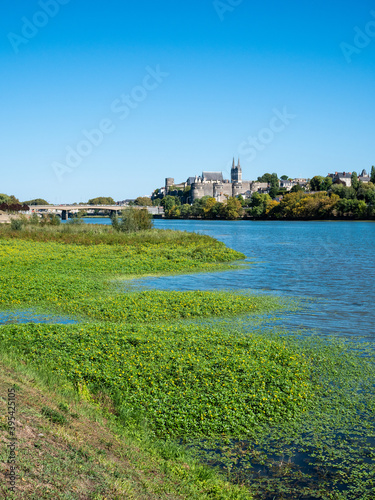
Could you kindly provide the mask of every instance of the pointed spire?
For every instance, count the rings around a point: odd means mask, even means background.
[[[238,168],[241,168],[240,164],[240,160],[238,157]]]
[[[236,168],[235,167],[235,160],[233,156],[233,158],[232,169]]]

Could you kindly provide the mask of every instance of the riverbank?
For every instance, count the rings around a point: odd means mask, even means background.
[[[326,491],[333,492],[331,498],[360,498],[356,496],[337,497],[343,485],[351,484],[350,493],[367,495],[373,478],[362,465],[365,458],[371,471],[373,445],[362,440],[373,435],[374,368],[372,358],[361,359],[351,348],[340,342],[291,335],[262,326],[262,315],[270,316],[282,308],[277,298],[218,292],[123,292],[118,286],[118,278],[125,276],[215,270],[230,266],[243,256],[206,236],[185,233],[153,231],[142,235],[120,235],[122,242],[113,242],[111,228],[50,229],[46,232],[11,232],[1,239],[2,292],[0,299],[3,307],[39,306],[60,313],[77,313],[80,323],[69,325],[7,325],[0,328],[0,344],[3,352],[11,353],[34,370],[41,365],[91,401],[102,401],[129,435],[133,433],[172,446],[184,443],[205,462],[221,466],[227,478],[246,486],[248,498],[283,498],[282,490],[290,499]],[[284,454],[297,455],[303,450],[315,460],[312,469],[302,470],[295,465],[286,468],[277,466]],[[326,471],[328,466],[331,474],[322,480],[316,471]],[[335,436],[338,431],[342,436],[340,448],[336,447]],[[102,238],[101,244],[92,245],[88,242],[97,237]],[[355,477],[362,470],[361,484],[357,484]],[[354,425],[358,437],[349,436]],[[265,469],[265,475],[257,476],[256,471]],[[197,480],[184,470],[193,483]],[[216,493],[211,498],[225,498]]]
[[[39,336],[41,324],[28,325],[7,325],[0,328],[0,341],[3,359],[2,372],[8,371],[7,384],[19,384],[18,400],[24,406],[18,420],[19,432],[26,427],[36,437],[42,431],[44,439],[37,438],[38,452],[28,460],[23,456],[29,452],[30,439],[22,440],[18,464],[21,481],[20,497],[33,498],[34,490],[38,489],[38,498],[48,498],[52,491],[58,499],[62,489],[68,490],[72,498],[80,498],[87,493],[88,469],[99,459],[100,467],[94,466],[95,474],[90,472],[89,489],[105,495],[112,491],[112,498],[131,498],[152,498],[167,498],[172,494],[176,498],[252,498],[245,490],[225,482],[214,472],[201,465],[173,445],[156,440],[149,428],[144,428],[139,421],[125,432],[119,412],[109,401],[113,393],[103,386],[98,390],[84,383],[71,379],[73,372],[67,365],[61,372],[62,364],[58,359],[65,351],[59,346],[56,359],[51,355],[46,363],[42,362],[44,347],[36,357],[26,351]],[[145,273],[182,272],[226,267],[244,256],[209,238],[190,234],[158,231],[128,236],[113,234],[110,228],[101,228],[97,231],[71,227],[64,231],[59,228],[42,228],[20,231],[2,230],[1,247],[1,308],[21,309],[32,306],[51,312],[78,311],[85,301],[104,302],[96,312],[101,321],[108,313],[112,314],[116,299],[120,300],[122,295],[110,282],[122,275],[137,275]],[[104,412],[118,427],[114,435],[106,423],[93,431],[99,440],[107,440],[111,448],[101,445],[98,450],[109,455],[104,462],[97,456],[96,441],[90,438],[82,448],[83,434],[79,437],[71,435],[70,426],[76,429],[75,420],[59,408],[70,408],[69,412],[78,414],[82,426],[81,410],[77,412],[76,406],[86,404],[82,399],[97,405],[92,416],[98,420],[97,412]],[[171,302],[167,294],[156,297],[150,294],[143,295],[150,322],[160,321],[162,314],[168,313],[170,320],[181,318],[181,300],[191,317],[214,314],[204,307],[205,297],[179,297]],[[72,481],[72,474],[62,461],[59,436],[62,429],[66,438],[72,447],[74,456],[68,466],[73,467],[83,459],[84,464],[76,481]],[[25,404],[21,402],[25,393],[31,389],[29,380],[44,377],[50,382],[42,387],[37,402]],[[44,468],[55,458],[58,475],[46,485],[43,474],[37,475],[42,449]],[[131,454],[131,464],[123,470],[114,450],[119,444]],[[139,308],[140,296],[125,297],[134,322]],[[210,295],[210,302],[224,311],[228,304],[223,294]],[[49,422],[39,403],[41,398],[51,411],[49,415],[58,415],[63,424]],[[47,335],[54,343],[61,336],[63,325],[54,325],[58,329],[53,334],[52,325],[45,325]],[[50,392],[52,383],[55,391],[67,392],[71,395],[58,406]],[[105,350],[106,337],[105,322],[94,326],[94,331],[101,332],[101,349]],[[76,325],[78,335],[93,329],[81,313],[82,324]],[[12,342],[25,329],[31,328],[29,341]],[[20,384],[16,365],[29,373],[27,382]],[[98,360],[100,364],[110,362],[111,355],[103,353]],[[142,467],[141,478],[132,478],[134,467]],[[233,304],[244,309],[255,307],[252,301],[243,307],[235,298]],[[74,358],[80,344],[70,339]],[[87,353],[78,363],[81,370],[90,357]],[[122,332],[127,322],[112,325],[118,332]],[[116,473],[114,483],[106,492],[113,469]],[[33,410],[37,417],[32,424],[27,416]],[[2,438],[6,439],[6,427],[2,427]],[[109,308],[105,305],[111,296],[113,300]],[[96,424],[86,422],[92,430]],[[134,457],[132,446],[137,451]],[[94,238],[97,245],[91,245]]]

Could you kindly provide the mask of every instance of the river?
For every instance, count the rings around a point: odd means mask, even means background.
[[[281,317],[282,326],[291,329],[306,329],[324,335],[342,335],[352,337],[365,337],[367,341],[375,341],[375,261],[374,257],[375,241],[375,222],[359,221],[213,221],[187,220],[164,220],[156,219],[153,224],[156,228],[198,232],[212,236],[228,246],[245,254],[249,265],[240,269],[223,272],[141,279],[133,282],[133,286],[139,288],[169,290],[192,290],[199,289],[244,290],[300,299],[303,307],[300,311]],[[88,223],[111,224],[108,218],[84,219]]]

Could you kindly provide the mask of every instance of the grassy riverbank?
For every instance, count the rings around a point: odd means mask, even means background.
[[[374,459],[374,374],[373,357],[361,358],[347,346],[326,340],[304,339],[257,326],[262,314],[269,315],[285,307],[274,298],[219,292],[122,292],[118,280],[124,277],[222,269],[238,265],[243,256],[209,237],[171,231],[153,231],[136,235],[114,234],[111,228],[66,226],[54,228],[30,228],[13,232],[8,228],[0,230],[0,304],[3,308],[36,309],[78,316],[80,323],[70,325],[30,324],[0,326],[0,350],[34,374],[45,375],[55,387],[100,408],[122,434],[121,440],[130,445],[136,439],[140,456],[154,455],[157,476],[163,471],[173,498],[355,498],[372,499],[374,477],[370,472]],[[201,451],[201,460],[220,464],[229,476],[233,486],[187,457],[181,441]],[[314,463],[309,470],[275,466],[286,451],[292,455],[303,450]],[[176,469],[185,490],[172,489]],[[155,483],[144,498],[159,498]],[[50,402],[51,409],[64,416],[64,412]],[[266,469],[266,476],[257,476],[256,470]],[[63,425],[74,425],[70,417]],[[85,498],[78,494],[72,493],[71,498]],[[31,474],[24,468],[25,481]],[[340,447],[334,439],[340,436]]]

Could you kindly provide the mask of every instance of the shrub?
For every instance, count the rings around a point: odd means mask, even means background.
[[[34,212],[30,218],[29,220],[29,224],[34,226],[38,226],[40,223],[39,216]]]
[[[149,214],[147,209],[141,209],[129,208],[123,211],[121,220],[120,222],[116,216],[112,220],[112,224],[114,228],[118,231],[129,233],[152,229],[153,222],[152,221],[152,215]]]
[[[17,231],[22,230],[23,226],[23,221],[20,219],[11,219],[11,229]]]

